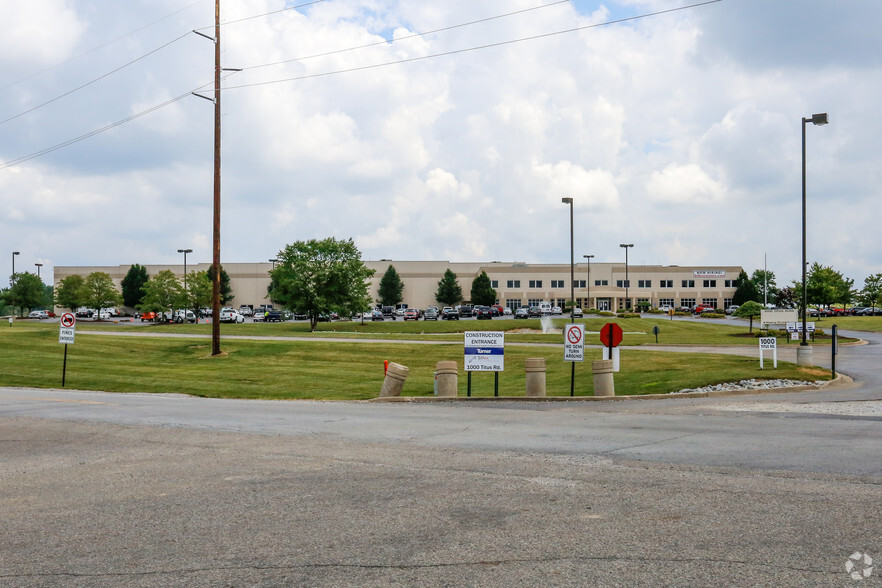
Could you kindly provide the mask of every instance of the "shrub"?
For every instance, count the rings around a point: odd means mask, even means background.
[[[723,313],[709,312],[705,313],[703,313],[699,316],[702,318],[709,318],[713,319],[724,318],[727,316]]]
[[[638,313],[634,313],[629,312],[625,313],[620,313],[616,316],[619,318],[640,318],[640,314]]]
[[[616,314],[612,312],[608,311],[599,311],[597,314],[600,316],[608,317],[612,317],[616,316]]]

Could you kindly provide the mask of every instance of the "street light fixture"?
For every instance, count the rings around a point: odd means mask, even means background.
[[[267,260],[271,262],[272,262],[273,266],[272,268],[274,271],[276,263],[280,260],[274,258],[272,259]]]
[[[38,278],[40,278],[40,274],[41,268],[43,265],[42,263],[35,263],[36,268],[37,266],[38,274]]]
[[[588,266],[587,275],[587,282],[586,280],[587,288],[587,301],[588,307],[586,311],[590,309],[590,260],[595,257],[592,253],[592,255],[582,255],[587,261]]]
[[[184,286],[185,292],[187,289],[187,254],[194,251],[191,249],[178,249],[177,252],[179,253],[183,253],[184,257]]]
[[[796,362],[800,365],[806,364],[811,365],[811,353],[809,349],[802,349],[808,346],[806,328],[807,302],[806,261],[806,123],[810,122],[814,125],[819,126],[829,124],[828,113],[820,113],[811,115],[811,117],[802,117],[802,338],[799,351],[805,351],[805,356],[803,362]]]
[[[633,243],[629,244],[620,244],[619,246],[625,249],[625,286],[626,292],[625,309],[626,311],[630,309],[630,301],[628,292],[629,290],[628,263],[628,252],[629,248],[635,247]]]
[[[15,260],[15,256],[19,255],[21,253],[18,251],[13,251],[12,254],[12,266],[11,285],[14,286],[15,284],[15,270],[14,266]]]

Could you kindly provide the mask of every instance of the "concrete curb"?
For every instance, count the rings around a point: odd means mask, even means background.
[[[789,393],[824,390],[833,387],[845,387],[853,384],[855,380],[844,374],[837,374],[836,379],[816,385],[773,388],[769,389],[762,388],[725,391],[698,392],[678,394],[674,393],[660,394],[610,396],[606,397],[584,396],[556,396],[534,397],[519,396],[479,397],[413,397],[404,396],[371,399],[366,402],[401,402],[405,403],[460,402],[514,401],[519,402],[582,402],[648,400],[672,400],[684,398],[713,398],[745,396],[778,393]]]

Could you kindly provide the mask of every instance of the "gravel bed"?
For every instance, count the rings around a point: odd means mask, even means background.
[[[728,392],[742,390],[762,390],[793,387],[798,386],[818,386],[817,382],[784,379],[766,380],[747,379],[737,382],[733,382],[676,391],[669,393],[673,394],[698,393],[724,391]]]

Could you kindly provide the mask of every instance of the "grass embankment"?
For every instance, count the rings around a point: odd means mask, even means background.
[[[210,357],[210,340],[200,339],[94,336],[78,333],[75,344],[68,348],[67,388],[121,392],[179,393],[208,397],[283,399],[365,399],[378,397],[383,379],[383,359],[409,366],[410,372],[403,395],[432,396],[435,362],[454,359],[462,366],[462,346],[447,344],[224,340],[222,348],[226,356]],[[827,370],[807,369],[780,362],[778,370],[760,370],[757,359],[746,357],[624,350],[621,357],[621,371],[615,377],[617,395],[634,395],[658,393],[747,378],[829,379]],[[0,329],[0,386],[60,387],[63,347],[58,342],[58,326],[46,325],[42,327]],[[507,346],[504,371],[499,374],[499,394],[505,396],[524,396],[524,360],[529,357],[546,357],[548,395],[570,395],[570,365],[562,361],[562,349],[551,347]],[[589,360],[600,359],[600,349],[586,350],[586,362],[576,366],[576,395],[593,395],[593,385]],[[492,373],[473,374],[472,396],[493,396],[494,379]],[[459,380],[460,395],[465,397],[467,376],[461,370]],[[229,331],[246,325],[230,325]]]
[[[320,324],[314,333],[310,333],[308,324],[304,322],[221,324],[221,335],[354,338],[386,338],[440,341],[462,341],[463,331],[506,330],[508,340],[513,342],[562,344],[562,335],[560,331],[569,319],[557,318],[552,321],[553,326],[559,332],[543,334],[540,319],[508,320],[415,321],[405,322],[401,320],[377,322],[342,321]],[[755,345],[758,325],[749,333],[747,323],[709,323],[653,318],[641,319],[587,318],[576,320],[586,325],[586,345],[599,345],[599,330],[608,322],[617,322],[625,333],[623,345],[644,345],[655,344],[654,325],[659,327],[658,345]],[[136,321],[130,324],[113,324],[109,322],[82,322],[77,323],[77,330],[107,330],[113,328],[135,329],[139,332],[209,334],[212,327],[208,324],[180,325],[157,325]],[[819,328],[828,331],[831,324],[817,323]],[[788,345],[787,337],[779,337],[779,345]],[[882,331],[882,317],[877,317]]]

